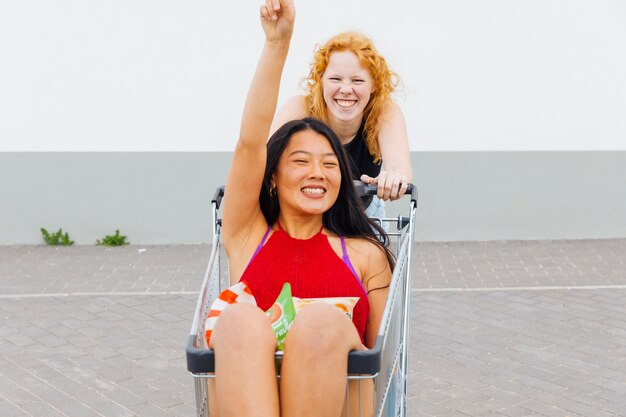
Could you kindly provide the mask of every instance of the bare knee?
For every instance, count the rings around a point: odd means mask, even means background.
[[[255,349],[266,347],[269,349],[275,349],[276,344],[276,340],[269,321],[263,312],[256,306],[249,304],[242,303],[229,305],[220,315],[211,336],[210,347],[218,351],[223,347],[231,351],[250,348]]]
[[[335,352],[343,355],[350,351],[361,347],[360,338],[352,322],[345,313],[333,306],[325,304],[312,304],[300,311],[290,329],[285,342],[285,351],[292,350],[298,350],[318,355],[325,355]]]

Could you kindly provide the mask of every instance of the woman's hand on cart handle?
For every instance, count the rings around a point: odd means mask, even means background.
[[[354,180],[353,182],[359,196],[377,195],[378,191],[378,186],[375,184],[368,184],[362,181],[358,180]],[[417,190],[413,183],[407,183],[405,188],[405,192],[401,195],[411,194],[412,200],[416,201],[417,197]]]
[[[380,174],[375,178],[369,176],[363,173],[360,180],[367,184],[374,185],[377,187],[377,191],[376,195],[381,199],[385,201],[388,200],[396,200],[402,197],[407,191],[407,187],[409,183],[406,175],[398,172],[381,170]]]

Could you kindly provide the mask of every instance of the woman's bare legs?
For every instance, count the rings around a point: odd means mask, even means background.
[[[262,311],[255,306],[241,303],[231,305],[223,311],[212,334],[210,343],[215,352],[215,386],[218,416],[223,417],[238,416],[279,417],[279,403],[274,356],[276,345],[276,338],[269,321]]]
[[[349,351],[363,348],[357,332],[352,322],[345,314],[335,307],[323,304],[312,304],[301,310],[289,331],[285,344],[280,383],[281,417],[336,417],[340,416],[344,407],[346,392],[347,358]]]

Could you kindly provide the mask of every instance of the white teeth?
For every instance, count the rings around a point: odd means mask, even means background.
[[[350,100],[338,100],[340,99],[336,100],[337,104],[342,107],[347,108],[354,106],[356,103],[356,101]]]
[[[303,193],[308,194],[322,194],[326,191],[324,189],[318,188],[303,188],[302,191]]]

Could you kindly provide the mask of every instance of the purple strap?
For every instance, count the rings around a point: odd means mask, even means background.
[[[264,236],[263,237],[261,242],[256,249],[249,261],[248,264],[249,265],[250,263],[255,257],[261,249],[265,243],[271,229],[271,228],[269,225],[268,228]]]
[[[341,235],[340,239],[342,247],[342,255],[343,253],[342,259],[347,266],[351,271],[367,296],[367,291],[355,270],[350,260],[348,255],[344,237],[342,236]]]

